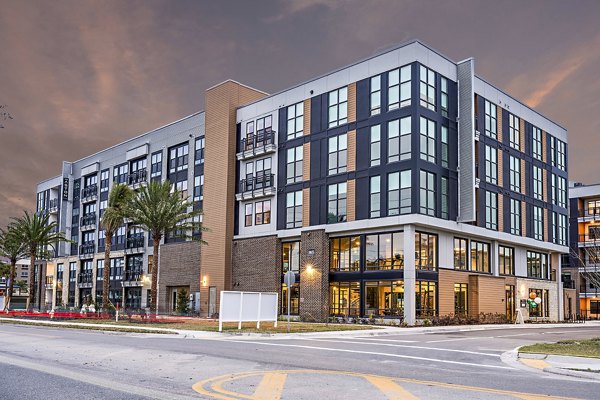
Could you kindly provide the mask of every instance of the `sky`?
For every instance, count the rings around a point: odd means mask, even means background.
[[[35,183],[60,174],[62,160],[72,161],[203,109],[206,89],[229,78],[272,93],[369,56],[381,50],[412,39],[419,39],[455,61],[474,57],[476,73],[569,130],[569,179],[589,183],[600,182],[600,78],[600,1],[521,1],[333,0],[173,1],[0,0],[0,105],[6,105],[13,119],[0,122],[0,226],[5,226],[9,218],[35,206]]]

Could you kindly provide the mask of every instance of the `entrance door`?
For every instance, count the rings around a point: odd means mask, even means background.
[[[208,316],[210,317],[217,313],[216,307],[217,289],[215,286],[211,286],[210,288],[209,286],[209,297],[208,312]]]
[[[512,285],[505,285],[505,295],[506,313],[507,320],[511,322],[515,319],[515,287]]]

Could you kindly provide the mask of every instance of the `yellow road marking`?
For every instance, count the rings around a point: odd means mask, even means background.
[[[253,396],[252,397],[258,400],[279,400],[283,391],[284,385],[287,377],[287,373],[266,373],[260,383]]]
[[[366,379],[368,381],[374,386],[378,389],[390,400],[419,400],[419,398],[414,396],[399,385],[395,383],[392,379],[388,378],[379,377],[371,376],[367,376]]]
[[[539,359],[534,359],[520,358],[519,361],[520,361],[524,364],[531,367],[542,370],[545,368],[550,366],[550,364],[543,360]]]

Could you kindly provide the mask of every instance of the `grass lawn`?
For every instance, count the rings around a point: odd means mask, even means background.
[[[592,338],[594,339],[582,340],[566,340],[555,343],[540,343],[532,345],[524,346],[519,349],[519,352],[526,353],[533,353],[559,355],[600,358],[600,338]]]

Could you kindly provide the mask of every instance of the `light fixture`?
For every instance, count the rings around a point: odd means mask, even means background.
[[[202,286],[207,286],[208,283],[208,279],[206,275],[204,275],[202,281]]]
[[[311,264],[307,264],[306,267],[306,271],[308,274],[312,274],[314,270],[313,265]]]

